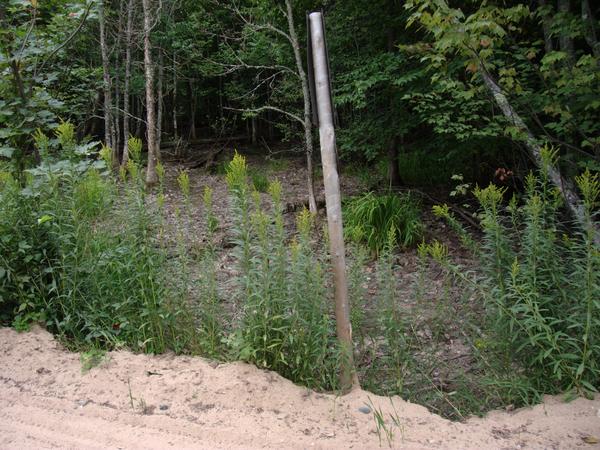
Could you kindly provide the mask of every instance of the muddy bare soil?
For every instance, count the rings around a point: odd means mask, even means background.
[[[397,397],[390,399],[359,390],[342,397],[315,393],[295,385],[278,375],[243,363],[219,364],[203,359],[168,354],[159,356],[137,355],[124,351],[109,352],[99,365],[84,373],[79,355],[66,350],[45,330],[38,328],[23,334],[3,327],[0,331],[0,449],[75,448],[79,449],[140,448],[148,449],[187,448],[225,449],[286,448],[379,448],[380,442],[373,416],[364,407],[370,405],[384,414],[387,428],[393,432],[391,448],[511,449],[534,448],[556,449],[579,448],[599,448],[599,444],[591,444],[600,434],[600,399],[588,400],[580,398],[567,404],[559,398],[546,397],[544,404],[511,412],[492,412],[482,419],[471,419],[464,423],[451,422],[431,413],[424,407],[406,402]],[[389,447],[383,429],[381,448]]]

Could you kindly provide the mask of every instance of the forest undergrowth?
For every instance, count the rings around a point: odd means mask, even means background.
[[[225,167],[224,181],[228,191],[228,224],[214,212],[214,189],[206,186],[199,206],[187,171],[177,173],[178,197],[169,192],[165,166],[158,166],[159,184],[154,192],[146,192],[142,178],[141,141],[129,140],[129,162],[117,171],[106,148],[99,152],[103,159],[95,160],[96,144],[76,143],[72,125],[63,122],[52,138],[38,133],[35,140],[43,163],[22,173],[8,166],[0,171],[0,320],[21,330],[38,321],[77,349],[110,349],[125,346],[135,351],[159,353],[169,350],[224,360],[243,360],[277,372],[295,382],[321,391],[336,391],[340,359],[333,316],[333,290],[323,221],[304,210],[296,214],[294,227],[289,227],[281,181],[261,177],[238,153]],[[349,272],[356,368],[363,388],[385,395],[399,395],[447,417],[458,420],[499,407],[512,408],[540,401],[543,394],[593,395],[600,384],[600,256],[591,230],[578,229],[565,219],[560,195],[549,184],[545,168],[527,177],[524,195],[507,198],[505,190],[494,185],[475,189],[483,238],[474,238],[444,204],[433,209],[462,243],[461,252],[469,254],[466,264],[453,256],[451,250],[423,218],[422,206],[411,195],[364,196],[345,206],[353,224],[349,245]],[[590,223],[600,196],[599,177],[586,172],[576,179]],[[394,212],[401,206],[411,220],[385,215],[387,203]],[[229,281],[220,276],[224,252],[231,264]],[[415,267],[410,278],[397,276],[411,259]],[[191,235],[200,209],[203,237]],[[226,246],[215,236],[226,228]],[[550,165],[556,157],[549,149],[544,156]]]

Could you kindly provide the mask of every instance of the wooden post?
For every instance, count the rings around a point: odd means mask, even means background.
[[[313,12],[309,16],[315,87],[324,182],[327,214],[330,249],[334,275],[336,327],[337,335],[343,351],[340,378],[342,391],[347,391],[358,386],[358,379],[354,370],[352,332],[350,322],[350,317],[343,233],[340,187],[336,163],[335,136],[331,98],[328,63],[324,35],[324,26],[321,12]]]

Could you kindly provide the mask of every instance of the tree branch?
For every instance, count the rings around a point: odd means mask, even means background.
[[[41,71],[48,62],[54,55],[68,44],[79,32],[82,28],[88,16],[92,6],[94,2],[90,2],[87,6],[80,22],[78,26],[70,36],[62,43],[55,48],[50,54],[42,63],[39,69],[36,68],[34,72],[37,74],[38,70]]]
[[[303,125],[305,124],[302,118],[295,114],[273,106],[266,105],[261,107],[256,108],[252,108],[242,109],[238,108],[224,107],[223,109],[240,112],[253,113],[259,113],[268,110],[274,111],[285,115],[293,119]]]

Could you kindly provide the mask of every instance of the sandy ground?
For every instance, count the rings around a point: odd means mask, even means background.
[[[557,398],[547,398],[543,405],[511,412],[493,412],[483,419],[472,419],[465,423],[453,423],[432,414],[423,407],[395,398],[389,399],[358,390],[342,397],[319,394],[295,385],[276,374],[243,363],[219,364],[199,358],[175,356],[171,354],[159,356],[137,355],[124,351],[110,352],[99,366],[83,373],[79,355],[67,351],[47,332],[39,328],[20,334],[4,327],[0,332],[0,449],[50,448],[143,448],[147,449],[222,448],[379,448],[380,444],[373,414],[360,411],[369,403],[384,413],[388,429],[393,431],[392,448],[476,448],[513,449],[528,448],[600,448],[594,439],[600,437],[600,398],[593,401],[581,399],[566,404]],[[389,447],[383,430],[381,448]]]

